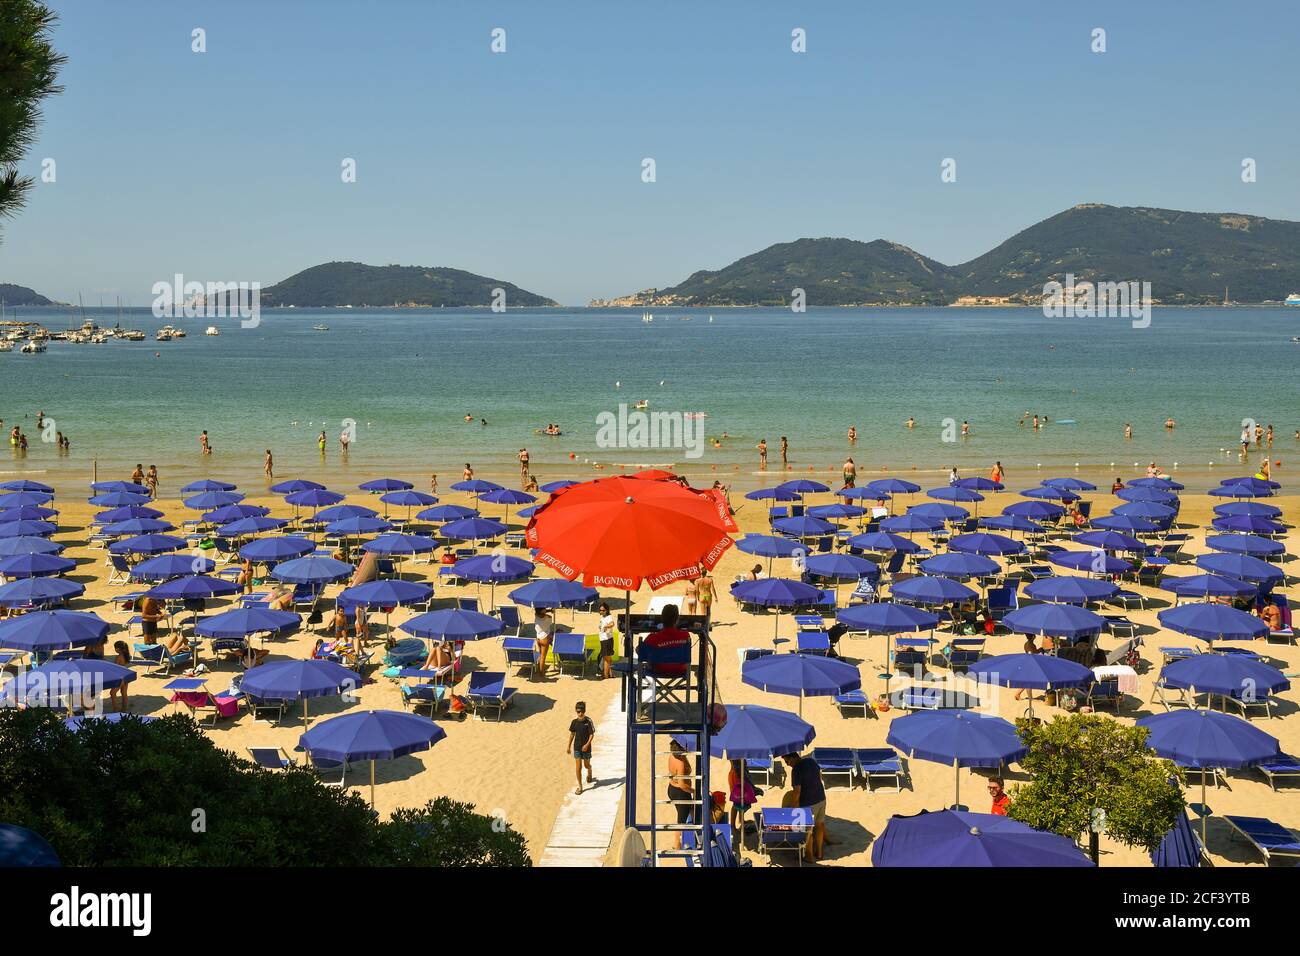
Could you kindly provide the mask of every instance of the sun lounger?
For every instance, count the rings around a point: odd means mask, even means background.
[[[243,699],[246,707],[255,721],[265,719],[269,722],[279,723],[287,713],[290,707],[289,701],[255,697],[244,692]],[[268,718],[264,715],[273,715]]]
[[[1099,680],[1090,685],[1087,690],[1086,704],[1095,710],[1103,704],[1109,704],[1113,706],[1117,714],[1122,703],[1124,695],[1120,690],[1118,679]]]
[[[810,808],[774,808],[770,807],[757,810],[759,821],[759,848],[761,853],[770,855],[772,851],[784,849],[795,851],[802,866],[803,848],[813,827],[813,816]]]
[[[895,670],[909,670],[918,666],[925,668],[929,663],[929,649],[931,642],[931,638],[918,638],[894,637],[893,642],[894,648],[891,652],[891,661]]]
[[[1135,606],[1140,609],[1145,609],[1145,598],[1137,592],[1122,588],[1106,600],[1110,603],[1126,610],[1131,610]]]
[[[828,654],[831,646],[828,634],[824,631],[815,631],[799,630],[796,635],[796,652],[824,656]]]
[[[584,677],[592,655],[586,643],[586,635],[574,632],[555,633],[551,648],[562,674],[566,666],[577,666]]]
[[[129,584],[131,567],[126,558],[120,555],[109,554],[108,558],[110,569],[106,584]]]
[[[524,668],[533,669],[536,665],[536,644],[534,638],[518,637],[507,637],[502,642],[506,657],[507,664],[516,667],[516,674],[521,673]]]
[[[711,867],[732,868],[739,866],[732,849],[732,828],[726,824],[714,824],[711,829],[712,838],[709,850]],[[697,849],[699,845],[699,839],[695,831],[686,830],[681,832],[683,850],[690,851]],[[688,869],[698,866],[695,855],[686,855],[685,859]],[[750,865],[747,860],[746,865]]]
[[[837,695],[832,699],[842,716],[847,716],[849,711],[857,710],[862,712],[862,717],[867,717],[871,712],[870,701],[864,691],[854,690],[843,694]]]
[[[821,769],[823,779],[829,786],[829,777],[843,777],[846,787],[852,788],[857,765],[852,748],[828,747],[816,747],[812,750],[811,755]]]
[[[502,605],[494,612],[503,625],[503,634],[508,633],[512,636],[522,636],[523,623],[517,607],[513,605]]]
[[[1229,815],[1223,818],[1232,828],[1260,852],[1266,863],[1271,863],[1273,856],[1289,858],[1300,858],[1300,842],[1290,830],[1267,818]]]
[[[481,709],[495,711],[499,722],[503,713],[516,693],[518,689],[505,686],[506,674],[502,672],[479,671],[471,674],[466,694],[467,699],[473,708],[476,719]]]
[[[776,759],[770,757],[762,757],[748,758],[745,764],[746,772],[749,773],[755,784],[759,784],[765,787],[770,787],[778,785],[780,781],[780,772]]]
[[[308,753],[309,765],[322,783],[328,786],[343,788],[346,784],[346,777],[348,766],[346,761],[340,761],[324,758],[317,758]]]
[[[1158,677],[1153,682],[1153,689],[1152,694],[1148,702],[1153,703],[1158,701],[1168,712],[1174,704],[1191,707],[1193,703],[1188,700],[1186,690],[1182,688],[1169,687],[1162,678]],[[1178,695],[1176,700],[1171,699],[1174,694]]]
[[[266,770],[284,770],[296,765],[296,760],[288,756],[281,747],[248,747],[248,752],[254,763]]]
[[[201,677],[193,679],[179,679],[170,682],[163,688],[173,690],[171,702],[187,708],[196,721],[200,720],[200,715],[209,715],[213,727],[221,717],[235,717],[238,713],[239,698],[213,694],[207,690]]]
[[[1242,717],[1249,719],[1251,708],[1263,708],[1266,716],[1271,719],[1273,706],[1277,703],[1277,699],[1271,695],[1264,695],[1254,696],[1248,699],[1244,696],[1234,694],[1221,697],[1225,707],[1231,705],[1240,710]]]
[[[896,692],[893,696],[893,704],[903,710],[938,710],[944,708],[944,687],[937,685],[913,685]]]
[[[445,684],[433,682],[424,681],[419,683],[401,685],[400,690],[404,707],[413,712],[423,708],[429,708],[431,715],[436,714],[441,706],[450,702],[450,690]],[[433,672],[405,670],[401,672],[403,676],[418,674],[437,673]]]
[[[1276,792],[1278,779],[1285,781],[1293,781],[1300,780],[1300,758],[1287,754],[1282,754],[1255,766],[1265,777],[1272,789]]]
[[[948,654],[948,661],[952,670],[964,670],[981,659],[984,653],[985,638],[977,637],[955,637],[950,642]]]
[[[893,749],[887,748],[862,748],[853,750],[858,766],[858,771],[869,791],[875,792],[871,782],[877,778],[891,779],[894,784],[895,792],[901,792],[903,779],[906,773],[904,758]]]
[[[1176,660],[1179,660],[1195,656],[1200,653],[1198,649],[1192,647],[1178,646],[1163,646],[1159,648],[1162,657],[1162,664],[1168,664]]]
[[[1026,565],[1022,570],[1023,576],[1031,581],[1039,580],[1043,578],[1052,577],[1054,574],[1053,568],[1049,565]]]

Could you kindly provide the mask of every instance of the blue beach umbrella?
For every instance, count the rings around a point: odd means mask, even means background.
[[[1069,551],[1052,553],[1048,557],[1049,563],[1076,570],[1099,574],[1112,575],[1128,573],[1133,570],[1133,565],[1128,561],[1114,557],[1098,549],[1090,551]]]
[[[776,578],[764,578],[754,581],[744,581],[732,586],[731,592],[737,603],[776,608],[773,638],[775,642],[778,633],[781,610],[814,606],[822,597],[819,589],[795,580]]]
[[[752,704],[726,705],[727,720],[725,726],[711,737],[710,749],[713,756],[729,760],[749,760],[766,758],[802,751],[815,739],[816,732],[812,725],[793,714],[782,710]]]
[[[1074,536],[1071,540],[1086,547],[1099,549],[1110,552],[1123,552],[1146,553],[1147,545],[1133,537],[1118,531],[1110,530],[1101,530],[1085,532]]]
[[[327,660],[309,659],[283,661],[260,664],[246,671],[241,682],[241,690],[247,695],[265,701],[302,701],[304,725],[308,722],[308,700],[314,697],[333,696],[357,690],[363,681],[356,672],[340,664]]]
[[[955,505],[933,502],[910,506],[907,511],[908,514],[937,518],[947,521],[961,521],[969,517],[969,512]]]
[[[355,516],[332,521],[327,524],[325,530],[327,534],[349,537],[385,532],[391,529],[392,524],[377,517],[361,516]]]
[[[264,538],[252,541],[240,548],[239,554],[241,558],[257,563],[279,562],[307,555],[315,550],[315,543],[305,538],[289,535]]]
[[[1106,625],[1106,619],[1093,611],[1071,604],[1060,603],[1048,604],[1044,603],[1019,608],[1007,614],[1003,619],[1004,625],[1014,632],[1029,635],[1058,637],[1071,639],[1100,632]]]
[[[487,492],[479,496],[480,500],[491,503],[513,505],[533,503],[537,500],[536,496],[526,492],[508,488],[502,488],[497,490]]]
[[[350,518],[364,517],[369,518],[378,518],[378,512],[373,509],[363,506],[344,504],[340,504],[322,509],[314,514],[314,520],[328,524]]]
[[[1210,496],[1244,499],[1273,496],[1275,492],[1272,488],[1265,485],[1256,485],[1241,480],[1230,482],[1208,491]]]
[[[880,567],[870,560],[850,554],[824,553],[810,556],[804,560],[804,567],[807,573],[823,579],[842,581],[855,581],[865,578],[876,580],[880,575]]]
[[[1281,518],[1283,510],[1276,506],[1252,501],[1233,501],[1214,505],[1213,510],[1217,516],[1250,516],[1276,520]]]
[[[446,736],[446,732],[427,717],[399,711],[373,710],[362,713],[346,714],[324,721],[300,736],[299,745],[315,759],[323,759],[347,763],[356,760],[370,760],[370,805],[374,807],[375,763],[376,759],[390,759],[426,750]]]
[[[1152,488],[1165,491],[1183,491],[1185,486],[1178,482],[1169,479],[1156,476],[1144,477],[1132,480],[1128,483],[1129,487],[1139,487]]]
[[[71,707],[104,690],[115,688],[134,680],[137,675],[133,670],[107,661],[80,658],[51,661],[23,672],[0,688],[0,706]]]
[[[1018,554],[1025,550],[1025,544],[1003,535],[976,532],[954,536],[949,543],[950,551],[982,555],[997,555]]]
[[[471,517],[450,522],[442,526],[439,533],[444,537],[453,540],[486,540],[496,538],[506,533],[507,528],[502,522],[480,517]]]
[[[943,501],[976,503],[985,500],[983,495],[970,488],[955,485],[926,490],[927,497]]]
[[[741,552],[769,558],[783,558],[807,554],[807,546],[789,537],[757,534],[748,534],[737,541],[736,546]]]
[[[225,596],[239,592],[241,586],[227,579],[195,574],[171,579],[155,586],[147,592],[148,596],[161,600],[204,600],[212,597]]]
[[[344,500],[345,495],[320,487],[302,489],[288,493],[285,497],[286,503],[298,507],[310,507],[314,509],[333,505]]]
[[[59,531],[56,524],[46,521],[38,521],[24,520],[22,521],[12,521],[0,523],[0,538],[33,537],[48,537]]]
[[[980,476],[973,476],[965,478],[960,478],[949,487],[951,487],[976,491],[1000,491],[1004,489],[1003,483],[994,481],[991,479]]]
[[[802,499],[802,494],[792,490],[784,490],[779,487],[766,487],[751,491],[745,494],[745,498],[749,500],[798,501]]]
[[[938,615],[912,605],[889,602],[878,602],[854,605],[837,611],[836,616],[839,621],[856,630],[883,634],[906,633],[933,629],[942,620]]]
[[[404,480],[386,477],[367,481],[359,485],[360,490],[378,493],[410,490],[414,487],[412,483]]]
[[[1246,533],[1261,535],[1279,535],[1284,533],[1286,529],[1280,522],[1265,518],[1243,515],[1216,517],[1212,522],[1212,527],[1219,531]],[[41,517],[38,515],[28,515],[28,517]],[[41,510],[39,509],[22,509],[26,510]]]
[[[936,812],[923,811],[913,816],[893,815],[872,846],[872,865],[880,867],[1086,867],[1095,866],[1071,839],[1048,831],[1039,830],[1001,815],[944,810]]]
[[[809,516],[826,520],[841,519],[850,519],[864,515],[867,509],[861,506],[841,503],[831,503],[811,507],[806,511]]]
[[[891,599],[899,602],[929,606],[938,606],[977,600],[978,596],[976,592],[962,584],[945,577],[922,576],[904,580],[891,586]]]
[[[548,482],[540,486],[540,490],[545,493],[549,494],[566,487],[581,483],[574,480],[566,479]]]
[[[937,530],[943,527],[945,521],[940,517],[923,514],[909,513],[884,518],[880,523],[880,530],[887,532],[928,532]]]
[[[911,758],[953,765],[956,785],[955,805],[960,806],[960,767],[998,767],[1021,758],[1027,751],[1014,726],[1000,717],[984,716],[965,710],[921,711],[894,718],[885,741]]]
[[[809,479],[795,479],[781,483],[777,487],[782,490],[795,492],[799,494],[824,493],[831,490],[828,486],[820,482]]]
[[[417,507],[428,507],[438,503],[438,499],[435,495],[413,490],[400,490],[387,493],[380,496],[380,501],[385,504],[385,514],[387,514],[387,505],[393,505],[407,508],[407,517],[409,521],[411,509]]]
[[[421,520],[431,522],[451,522],[479,516],[479,512],[474,509],[459,505],[447,504],[441,504],[423,510],[417,513],[416,517]]]
[[[61,603],[84,593],[86,587],[79,583],[56,577],[20,578],[0,586],[0,607],[22,607],[28,605],[40,606],[50,604]]]
[[[102,525],[115,523],[135,518],[164,518],[164,512],[155,508],[143,505],[126,505],[100,512],[96,514],[94,519],[95,523]]]
[[[890,495],[897,494],[912,494],[921,490],[920,485],[901,479],[891,478],[873,480],[867,483],[866,487],[874,492],[883,492]]]
[[[851,537],[846,541],[850,547],[874,553],[889,553],[893,552],[914,553],[920,550],[920,545],[909,539],[888,531],[862,533]]]
[[[500,490],[504,487],[491,481],[479,479],[470,479],[457,482],[451,486],[452,490],[460,491],[470,493],[477,495],[491,491]]]
[[[1002,514],[989,517],[983,517],[979,519],[979,526],[1001,531],[1041,532],[1045,530],[1043,526],[1027,518],[1016,515]]]
[[[1161,669],[1160,676],[1167,686],[1242,700],[1261,700],[1270,695],[1290,688],[1290,681],[1280,670],[1240,655],[1198,654],[1171,662]]]
[[[1076,492],[1067,489],[1054,486],[1040,486],[1020,491],[1019,494],[1028,498],[1044,500],[1073,501],[1078,500],[1079,496]]]
[[[585,606],[595,601],[599,595],[597,590],[586,586],[577,581],[570,581],[563,579],[544,579],[530,582],[509,592],[509,597],[515,604],[530,607],[555,608],[577,608]]]
[[[467,558],[456,563],[455,568],[457,575],[479,583],[510,582],[525,580],[532,575],[535,569],[534,563],[519,557],[495,554],[484,554]]]
[[[999,572],[1001,568],[996,561],[978,554],[955,552],[950,552],[936,555],[921,562],[919,568],[924,574],[956,579],[985,576]]]
[[[168,553],[149,558],[139,562],[131,568],[130,577],[135,580],[148,581],[162,581],[190,575],[207,574],[215,568],[215,561],[204,557],[196,557],[188,554]]]
[[[133,518],[120,522],[116,522],[103,526],[102,533],[106,535],[123,537],[161,533],[175,530],[175,525],[165,520],[149,518]]]
[[[1174,519],[1176,515],[1175,509],[1159,502],[1141,501],[1137,502],[1131,502],[1115,507],[1111,514],[1148,519],[1155,522],[1159,525],[1166,524]]]
[[[43,506],[52,501],[54,495],[44,492],[20,491],[0,494],[0,509],[6,509],[30,506]]]
[[[1249,555],[1264,558],[1271,555],[1281,555],[1285,553],[1285,544],[1281,541],[1273,540],[1248,534],[1233,533],[1208,536],[1205,541],[1206,546],[1215,551]]]
[[[63,545],[42,537],[30,536],[13,536],[11,537],[0,537],[0,556],[41,553],[56,554],[65,550]]]
[[[222,613],[198,619],[195,629],[199,635],[210,638],[236,639],[258,634],[272,634],[277,635],[295,632],[300,627],[302,619],[298,613],[255,607],[231,609]]]
[[[1049,520],[1058,518],[1065,514],[1065,510],[1062,506],[1042,501],[1021,501],[1010,504],[1003,508],[1002,514],[1037,520]]]
[[[121,492],[140,493],[141,486],[132,482],[123,480],[106,480],[94,482],[89,486],[93,491],[101,493]]]
[[[1072,492],[1097,491],[1097,486],[1084,480],[1071,477],[1057,477],[1047,479],[1040,483],[1042,487],[1051,487]]]
[[[1202,854],[1191,823],[1185,811],[1180,811],[1174,826],[1164,837],[1158,847],[1149,854],[1153,865],[1158,868],[1190,868],[1199,867],[1202,862]]]
[[[337,596],[337,602],[343,605],[354,606],[360,605],[373,609],[384,609],[428,602],[434,590],[429,584],[421,582],[411,582],[393,579],[384,579],[372,581],[346,588]]]
[[[225,506],[241,502],[245,496],[241,493],[229,491],[205,491],[184,500],[184,504],[188,509],[204,512],[212,511]]]
[[[1154,488],[1128,486],[1115,492],[1115,496],[1127,502],[1151,502],[1163,504],[1174,507],[1178,500],[1178,496],[1174,493]]]
[[[23,520],[34,520],[41,521],[56,518],[58,514],[58,510],[39,506],[28,505],[6,508],[0,511],[0,523]]]
[[[267,516],[270,512],[268,507],[237,503],[223,506],[203,514],[201,519],[207,523],[217,525],[226,525],[246,518]]]
[[[1077,576],[1054,576],[1037,579],[1026,586],[1025,593],[1035,600],[1052,603],[1076,604],[1081,605],[1105,600],[1118,592],[1119,588],[1112,582]]]
[[[279,563],[270,573],[271,577],[286,583],[310,585],[320,585],[341,580],[351,576],[355,569],[353,565],[324,556],[309,555]]]
[[[1061,688],[1077,688],[1089,686],[1096,681],[1091,669],[1077,662],[1049,654],[1016,653],[989,657],[970,664],[967,674],[997,686],[1033,690],[1051,690]],[[1029,694],[1029,713],[1032,718],[1033,695]]]
[[[152,500],[148,495],[137,492],[114,491],[96,495],[88,499],[89,503],[96,506],[106,508],[114,508],[136,504],[140,505],[145,504]]]
[[[861,680],[857,668],[841,660],[817,655],[795,654],[776,654],[748,659],[743,663],[741,671],[742,682],[768,692],[798,697],[801,718],[803,698],[807,697],[840,695],[861,688]]]
[[[273,530],[279,530],[289,523],[287,519],[272,518],[267,516],[249,516],[221,526],[216,531],[217,536],[225,538],[232,538],[247,537]]]
[[[807,515],[802,516],[781,518],[774,521],[772,525],[775,530],[800,538],[815,537],[834,533],[836,529],[835,525],[828,521]]]
[[[1210,573],[1182,577],[1164,578],[1160,584],[1161,588],[1170,591],[1179,596],[1245,598],[1257,594],[1257,587],[1249,582],[1225,576]]]
[[[324,485],[313,481],[301,479],[290,479],[271,486],[270,490],[275,494],[288,495],[308,491],[321,491],[326,490]]]
[[[454,608],[427,612],[411,618],[399,625],[399,629],[416,637],[439,642],[456,641],[472,641],[499,636],[504,630],[504,624],[499,618],[478,612]]]
[[[36,481],[25,479],[17,479],[0,483],[0,489],[9,492],[35,492],[47,494],[53,496],[55,492],[55,488]]]
[[[1210,572],[1249,581],[1265,588],[1270,588],[1285,581],[1283,573],[1273,565],[1247,554],[1225,553],[1199,555],[1195,560],[1197,566]]]
[[[235,491],[237,486],[229,482],[212,479],[199,479],[184,486],[179,490],[183,495],[217,491]]]
[[[113,554],[144,554],[148,555],[172,552],[184,549],[187,545],[184,539],[170,535],[160,534],[144,534],[117,541],[109,545],[109,552]]]
[[[11,579],[60,575],[76,568],[76,561],[54,554],[28,553],[0,558],[0,575],[7,579]]]
[[[891,500],[892,496],[887,492],[874,490],[866,486],[843,487],[834,493],[847,500],[872,500],[880,502]]]
[[[1158,530],[1159,525],[1152,521],[1141,517],[1116,514],[1112,514],[1092,519],[1091,524],[1096,528],[1131,533],[1149,533]]]
[[[61,610],[34,611],[0,622],[0,647],[23,650],[32,653],[45,653],[100,643],[108,633],[110,624],[92,613]]]
[[[393,532],[388,532],[362,544],[362,551],[394,556],[406,556],[434,551],[439,546],[435,540],[426,536]]]
[[[1242,485],[1261,490],[1269,490],[1276,491],[1281,488],[1281,484],[1275,481],[1261,478],[1256,475],[1231,477],[1221,480],[1220,485]]]
[[[1217,602],[1194,602],[1159,611],[1157,617],[1161,624],[1169,629],[1208,641],[1221,640],[1244,640],[1267,635],[1268,628],[1262,620],[1248,613]]]

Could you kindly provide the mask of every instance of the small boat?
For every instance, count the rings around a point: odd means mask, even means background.
[[[169,330],[165,329],[161,329],[156,332],[155,340],[161,342],[171,341],[173,336]]]
[[[1292,336],[1290,340],[1292,344],[1300,344],[1300,336]]]
[[[651,324],[653,321],[653,314],[649,312],[645,312],[642,316],[641,321],[646,324]]]
[[[220,330],[215,326],[208,326],[205,332],[206,335],[211,336],[216,336],[220,335]]]
[[[47,348],[46,344],[42,341],[33,337],[27,341],[20,349],[21,352],[27,354],[34,354],[46,352]]]
[[[329,331],[329,326],[321,324],[311,326],[314,331]]]
[[[0,352],[12,352],[14,348],[13,342],[7,339],[0,339]]]
[[[648,400],[641,400],[636,403],[635,408],[637,410],[644,410],[648,408],[649,404]]]
[[[1300,293],[1292,292],[1285,300],[1285,306],[1300,306]]]

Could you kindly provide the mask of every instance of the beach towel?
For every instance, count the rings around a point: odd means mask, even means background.
[[[1119,691],[1127,694],[1136,693],[1139,685],[1137,674],[1133,668],[1125,665],[1106,665],[1093,668],[1094,675],[1099,682],[1116,677]]]
[[[374,580],[378,575],[379,555],[375,552],[366,552],[364,556],[359,563],[349,583],[349,588]]]

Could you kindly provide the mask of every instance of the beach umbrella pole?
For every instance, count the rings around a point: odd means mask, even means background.
[[[373,812],[375,803],[375,760],[373,757],[370,761],[370,805]]]

